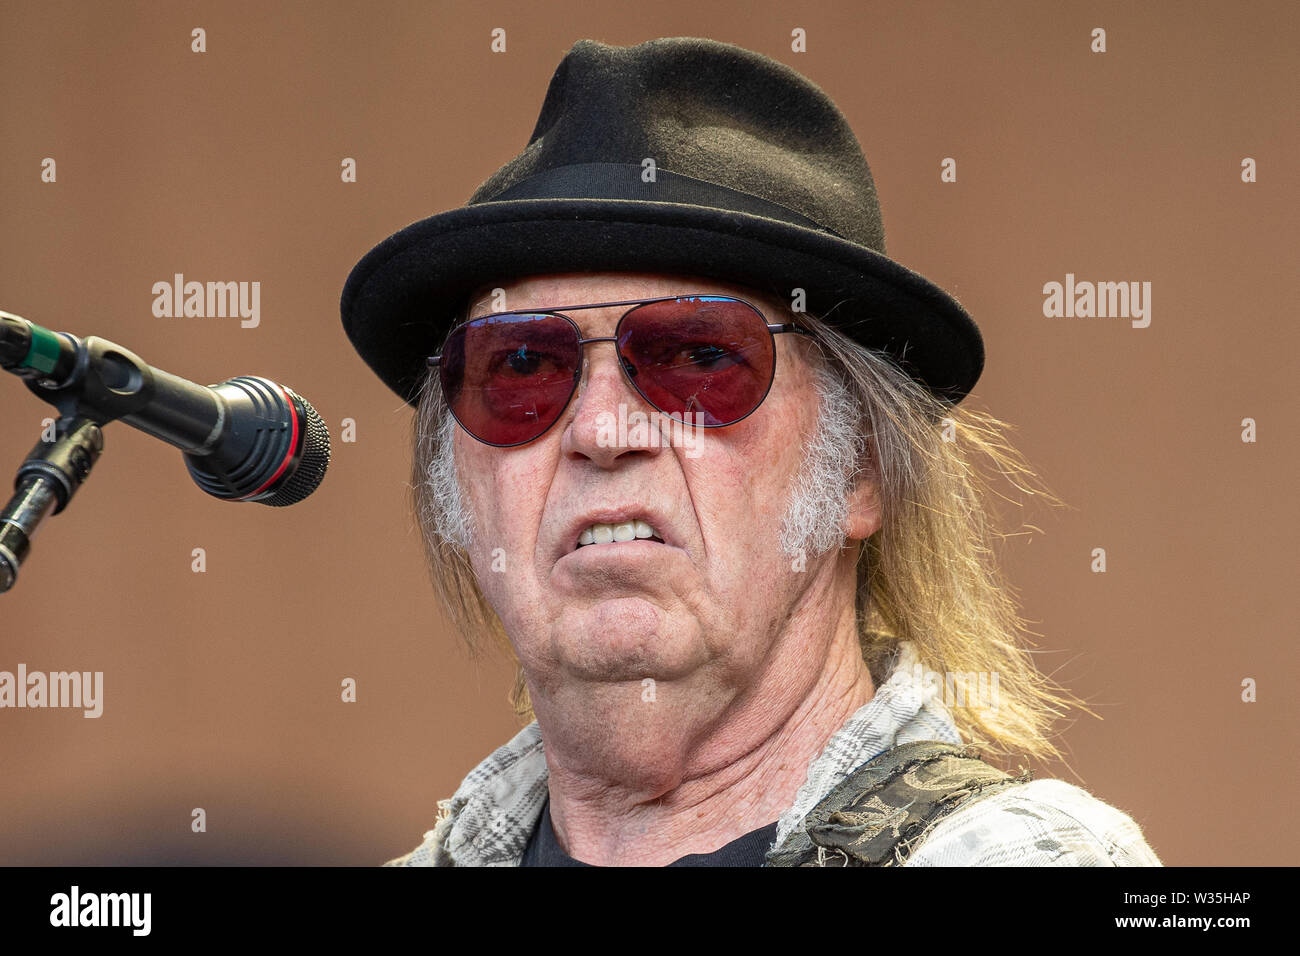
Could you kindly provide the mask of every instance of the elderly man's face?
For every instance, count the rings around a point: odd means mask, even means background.
[[[622,443],[611,442],[610,422],[637,412],[656,414],[621,374],[612,342],[588,344],[580,388],[559,421],[539,439],[519,447],[499,448],[480,444],[457,427],[454,448],[458,474],[476,528],[469,554],[479,581],[502,621],[523,667],[542,728],[561,725],[584,740],[597,760],[658,760],[668,777],[687,770],[671,761],[713,723],[755,713],[793,712],[823,671],[833,630],[842,624],[845,562],[836,551],[801,562],[778,546],[782,521],[808,440],[817,430],[818,398],[803,336],[776,335],[776,371],[771,390],[757,411],[736,425],[695,431],[689,447],[666,447],[633,428]],[[537,277],[504,284],[505,308],[515,310],[698,293],[737,295],[757,305],[772,323],[786,320],[779,303],[743,287],[687,277],[608,273]],[[579,546],[580,537],[591,525],[646,521],[663,543],[644,539]],[[626,307],[570,312],[585,337],[610,336]],[[849,517],[852,537],[866,537],[877,527],[874,509],[857,504]],[[500,301],[484,295],[472,304],[471,317],[501,310]]]

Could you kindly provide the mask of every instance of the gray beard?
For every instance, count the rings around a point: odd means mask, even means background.
[[[792,482],[790,498],[783,518],[779,541],[783,552],[790,557],[816,557],[842,544],[845,536],[848,505],[864,444],[858,407],[853,395],[837,375],[823,369],[818,372],[819,417],[817,430],[808,445],[800,470]]]

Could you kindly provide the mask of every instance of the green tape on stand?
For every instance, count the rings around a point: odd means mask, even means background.
[[[58,334],[32,323],[31,324],[31,344],[22,365],[43,372],[48,373],[53,371],[61,351],[61,342]]]

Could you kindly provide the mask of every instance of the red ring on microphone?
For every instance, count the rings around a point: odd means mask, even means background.
[[[285,397],[290,407],[292,423],[291,441],[288,452],[281,464],[272,477],[259,488],[237,500],[246,500],[257,496],[262,493],[277,481],[283,474],[297,452],[299,429],[299,424],[297,407],[284,387],[272,382],[278,388]]]

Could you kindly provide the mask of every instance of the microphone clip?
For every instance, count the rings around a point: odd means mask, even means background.
[[[61,363],[65,371],[60,379],[50,375],[24,375],[25,385],[33,394],[52,405],[66,418],[83,417],[103,425],[138,412],[150,403],[154,392],[153,369],[133,352],[103,338],[91,336],[83,340],[68,333],[55,333],[68,344],[65,354],[68,360]]]

